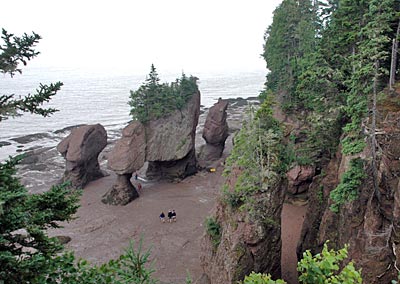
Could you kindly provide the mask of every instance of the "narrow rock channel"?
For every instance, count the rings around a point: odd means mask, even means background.
[[[300,236],[305,214],[306,214],[307,206],[284,203],[281,216],[281,225],[282,253],[281,258],[282,278],[289,284],[298,284],[297,275],[297,260],[296,249]]]

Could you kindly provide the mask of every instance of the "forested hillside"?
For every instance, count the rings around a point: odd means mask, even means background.
[[[218,235],[210,234],[209,254],[204,257],[204,267],[212,283],[220,281],[234,283],[252,271],[272,274],[273,279],[280,276],[280,230],[280,215],[285,198],[301,195],[309,204],[297,250],[299,260],[308,248],[314,254],[322,252],[325,241],[338,250],[348,244],[349,254],[357,270],[361,268],[364,283],[387,283],[396,278],[399,243],[396,231],[400,229],[398,220],[400,207],[398,190],[400,167],[398,161],[400,154],[396,146],[400,141],[400,103],[396,76],[398,72],[398,46],[400,23],[400,0],[330,0],[326,1],[308,0],[284,0],[275,10],[272,24],[266,30],[263,56],[269,69],[264,90],[260,96],[262,106],[249,120],[235,139],[235,147],[226,164],[227,181],[211,224],[218,226]],[[323,280],[320,274],[312,283],[337,283]],[[306,281],[299,278],[300,283],[311,283]],[[355,283],[348,278],[346,283]]]

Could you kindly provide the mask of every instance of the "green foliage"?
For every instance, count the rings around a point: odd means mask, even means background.
[[[9,33],[4,29],[2,29],[2,35],[1,37],[5,44],[0,45],[1,54],[0,52],[0,70],[4,73],[8,73],[12,76],[17,72],[21,74],[22,70],[18,69],[18,65],[22,62],[25,66],[28,61],[37,56],[40,53],[34,50],[35,46],[41,38],[39,35],[33,32],[32,35],[27,35],[26,33],[21,37],[14,36],[14,35]]]
[[[136,91],[131,91],[129,104],[131,107],[130,113],[134,120],[138,120],[145,123],[152,119],[157,119],[167,115],[178,109],[179,110],[183,108],[191,97],[198,91],[198,87],[196,81],[198,79],[192,76],[188,77],[183,73],[181,78],[170,84],[167,83],[161,84],[155,67],[151,64],[151,70],[147,78],[145,83],[140,86]]]
[[[226,187],[223,191],[224,197],[227,202],[232,208],[236,208],[246,202],[246,198],[259,191],[264,191],[276,185],[280,177],[279,173],[280,163],[279,159],[281,148],[280,142],[281,138],[279,123],[272,117],[271,104],[268,100],[265,100],[255,115],[254,110],[250,109],[249,120],[244,122],[242,128],[234,139],[234,146],[230,156],[226,159],[224,175],[229,176],[234,170],[236,178],[233,188]]]
[[[264,274],[252,272],[250,275],[246,276],[243,282],[240,283],[245,284],[286,284],[286,282],[280,279],[275,281],[271,279],[271,275],[269,274]]]
[[[263,55],[267,63],[267,68],[271,71],[267,76],[267,80],[266,85],[268,90],[281,94],[281,99],[282,105],[285,105],[287,110],[291,109],[301,102],[296,95],[295,91],[299,82],[298,77],[302,74],[301,65],[301,61],[312,53],[317,43],[317,39],[316,35],[319,27],[316,11],[316,7],[309,0],[305,1],[285,0],[274,11],[273,23],[268,28],[265,34],[265,42]]]
[[[220,224],[214,218],[210,217],[208,217],[207,219],[206,217],[205,225],[207,234],[209,235],[212,241],[214,248],[217,248],[220,243],[222,234],[222,229]]]
[[[298,262],[297,269],[299,271],[300,275],[298,279],[300,283],[309,284],[349,284],[362,283],[361,272],[355,269],[354,265],[351,261],[343,267],[343,261],[348,257],[347,248],[347,244],[344,248],[337,251],[328,249],[327,243],[325,243],[322,253],[313,256],[309,250],[303,253],[303,258]],[[244,281],[238,283],[242,284],[285,284],[286,282],[282,280],[272,280],[270,275],[252,272],[250,275],[245,277]]]
[[[299,279],[300,283],[326,284],[335,283],[347,284],[362,283],[361,272],[356,270],[352,262],[348,263],[344,268],[340,270],[341,262],[347,258],[347,246],[337,251],[328,249],[327,243],[325,243],[322,253],[314,256],[308,250],[303,253],[303,257],[298,264],[298,270],[300,274]]]
[[[16,166],[20,158],[14,158],[0,164],[0,202],[2,210],[0,216],[0,265],[2,269],[0,272],[0,279],[4,279],[6,283],[24,283],[36,275],[44,272],[48,263],[52,258],[61,248],[57,240],[53,238],[49,238],[44,230],[51,227],[58,227],[58,222],[70,220],[78,207],[79,191],[71,192],[66,189],[66,185],[53,186],[49,191],[42,194],[38,194],[30,195],[15,176],[16,172]],[[14,231],[24,228],[29,236],[23,237]]]
[[[359,158],[350,161],[349,169],[343,174],[341,181],[337,187],[330,193],[330,197],[334,203],[330,208],[332,211],[337,213],[339,210],[339,205],[356,200],[358,197],[358,189],[362,183],[363,179],[367,178],[364,169],[364,161]]]
[[[49,283],[72,284],[128,284],[133,283],[154,284],[159,282],[151,276],[155,270],[146,267],[150,256],[150,250],[142,252],[142,238],[137,247],[137,249],[132,241],[129,246],[121,256],[115,260],[111,260],[103,265],[95,266],[91,265],[85,260],[76,260],[73,253],[64,253],[53,258],[48,264],[46,272],[30,279],[30,283]]]
[[[25,66],[28,61],[37,56],[40,53],[33,49],[41,37],[35,33],[31,35],[24,34],[22,37],[15,36],[2,29],[2,35],[1,37],[4,43],[0,47],[0,72],[13,76],[17,73],[22,73],[22,70],[17,67],[21,63]],[[47,117],[58,110],[51,108],[45,108],[39,107],[50,100],[60,89],[63,84],[60,82],[57,83],[46,85],[41,84],[34,95],[29,94],[20,99],[14,99],[14,95],[0,95],[0,121],[12,117],[21,115],[20,112],[28,112],[38,114]]]

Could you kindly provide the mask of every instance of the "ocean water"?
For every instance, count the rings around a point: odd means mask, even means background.
[[[131,90],[136,90],[144,81],[147,74],[135,75],[107,72],[87,72],[72,69],[40,68],[25,69],[22,75],[17,74],[12,78],[7,75],[0,75],[0,86],[1,94],[15,94],[16,97],[35,92],[40,83],[46,84],[57,81],[61,81],[65,84],[47,106],[60,110],[46,119],[38,115],[25,114],[19,117],[11,118],[0,122],[0,142],[7,142],[12,144],[0,148],[0,161],[9,155],[13,155],[18,148],[23,148],[12,139],[32,134],[45,133],[47,137],[53,135],[54,131],[75,125],[101,123],[108,131],[115,131],[121,129],[130,120],[128,103]],[[205,107],[211,107],[220,98],[235,98],[240,97],[245,98],[257,96],[263,88],[266,73],[262,70],[252,72],[236,72],[187,74],[200,78],[198,82],[201,95],[201,104]],[[169,82],[174,81],[182,74],[160,74],[161,82]],[[42,139],[39,146],[54,145],[54,141],[50,139]]]

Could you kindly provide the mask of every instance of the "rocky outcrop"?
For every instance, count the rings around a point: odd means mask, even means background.
[[[177,179],[181,179],[196,172],[196,158],[194,154],[195,148],[195,133],[200,112],[200,93],[198,92],[192,96],[184,108],[176,111],[170,115],[156,120],[151,121],[145,125],[146,137],[146,160],[150,162],[146,176],[154,178],[162,178],[172,180]]]
[[[124,205],[128,203],[139,196],[135,188],[130,181],[132,174],[142,168],[145,162],[148,161],[148,165],[146,174],[147,178],[154,179],[162,178],[172,180],[181,179],[196,172],[195,139],[195,132],[200,112],[200,93],[196,92],[191,98],[183,109],[174,111],[169,115],[156,120],[152,120],[145,124],[135,121],[128,125],[123,131],[123,136],[117,143],[109,155],[108,167],[115,172],[118,176],[116,183],[103,197],[103,202],[116,205]]]
[[[201,264],[204,271],[211,283],[236,283],[252,272],[252,271],[272,274],[273,278],[279,278],[281,273],[280,266],[281,243],[280,234],[280,216],[282,208],[284,191],[282,185],[278,185],[266,191],[258,192],[254,197],[254,204],[246,204],[246,210],[240,210],[229,205],[227,201],[221,198],[217,205],[215,215],[215,221],[221,226],[220,238],[217,244],[208,233],[203,239],[202,246]],[[236,169],[229,177],[226,184],[233,188],[240,173],[240,169]]]
[[[76,128],[74,128],[68,136],[58,144],[57,149],[66,160],[66,169],[62,181],[70,181],[72,186],[76,188],[82,188],[89,182],[104,176],[99,167],[98,158],[99,153],[104,149],[107,144],[107,134],[103,126],[99,124],[94,125],[87,125]]]
[[[130,180],[132,173],[140,169],[144,164],[145,160],[146,142],[145,131],[144,127],[140,122],[134,121],[123,129],[122,134],[122,138],[117,141],[114,147],[109,154],[108,167],[117,174],[117,179],[115,185],[103,196],[103,202],[107,204],[120,205],[125,205],[139,196],[139,195],[135,187],[131,184]]]
[[[206,145],[203,146],[200,152],[199,159],[205,162],[211,162],[216,160],[220,158],[224,149],[225,142],[229,134],[229,130],[227,122],[227,113],[228,101],[223,100],[219,99],[215,105],[210,108],[204,125],[203,133],[203,137],[206,141]]]
[[[197,170],[197,166],[194,147],[185,157],[179,160],[149,162],[146,174],[147,178],[152,179],[158,179],[160,178],[170,180],[179,180],[190,175],[195,174]]]
[[[297,165],[287,172],[286,176],[288,180],[288,186],[287,190],[289,193],[294,195],[303,193],[307,191],[312,180],[315,175],[315,168],[312,166],[303,166]]]
[[[361,268],[364,283],[391,283],[392,279],[397,279],[397,267],[400,260],[400,239],[398,233],[400,229],[400,193],[400,164],[399,160],[400,156],[400,113],[391,103],[389,112],[381,106],[379,110],[385,120],[378,122],[379,131],[377,137],[378,147],[380,154],[377,159],[377,190],[374,189],[373,170],[370,160],[372,156],[370,147],[366,147],[359,156],[366,161],[364,168],[367,175],[358,191],[358,198],[353,201],[349,201],[342,205],[338,213],[334,213],[330,209],[331,202],[328,195],[338,184],[343,174],[349,168],[349,162],[353,157],[341,155],[339,150],[336,156],[323,171],[327,174],[315,177],[310,187],[309,205],[298,247],[298,255],[307,249],[311,249],[315,253],[320,252],[322,245],[326,240],[330,240],[330,246],[342,247],[349,243],[349,256],[357,268]]]

